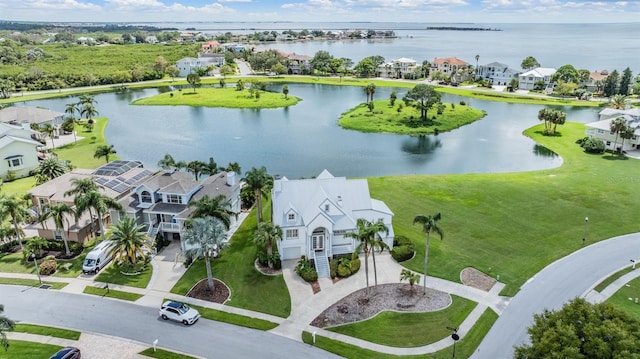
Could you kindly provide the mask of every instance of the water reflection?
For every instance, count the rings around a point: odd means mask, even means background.
[[[408,138],[403,141],[401,148],[404,152],[418,155],[423,154],[430,154],[434,152],[437,148],[442,148],[441,140],[434,136],[420,135],[418,136],[413,136]]]
[[[544,146],[538,144],[534,144],[533,151],[533,152],[536,156],[543,157],[554,158],[559,156],[556,153],[549,149]]]

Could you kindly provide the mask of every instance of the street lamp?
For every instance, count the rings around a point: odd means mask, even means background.
[[[583,245],[585,244],[587,237],[587,233],[588,219],[589,221],[588,217],[585,217],[585,222],[584,233],[583,240],[582,238]]]
[[[35,253],[32,252],[31,255],[32,259],[33,258],[36,269],[37,274],[40,285],[42,285],[41,274],[40,276],[39,268],[36,257]]]
[[[453,340],[454,341],[453,346],[452,358],[455,358],[455,351],[456,343],[460,338],[461,337],[457,334],[458,328],[448,327],[446,328],[452,331],[451,337]]]

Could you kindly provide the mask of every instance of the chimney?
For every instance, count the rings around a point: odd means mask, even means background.
[[[227,176],[226,183],[227,185],[233,187],[235,184],[235,172],[231,171],[229,172],[227,172]]]
[[[337,197],[337,202],[338,206],[342,207],[342,197],[340,196]]]

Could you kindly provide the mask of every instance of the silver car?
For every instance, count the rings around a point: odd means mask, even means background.
[[[172,301],[166,301],[161,307],[159,311],[159,315],[164,321],[169,319],[181,322],[186,325],[190,325],[195,323],[200,317],[199,312],[195,309],[194,309],[183,303]]]

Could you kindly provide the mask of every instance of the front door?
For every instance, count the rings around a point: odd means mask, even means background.
[[[324,235],[323,233],[321,234],[313,234],[312,237],[312,246],[314,251],[322,251],[324,248]]]

